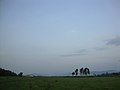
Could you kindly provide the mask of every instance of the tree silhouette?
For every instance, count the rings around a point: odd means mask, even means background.
[[[80,70],[80,75],[84,74],[83,73],[83,69],[84,71],[83,66]]]
[[[83,66],[79,71],[80,75],[86,75],[90,74],[90,72],[89,68],[85,67],[87,68],[83,68]],[[78,69],[76,69],[74,70],[76,71],[72,72],[72,76],[76,75],[77,77],[78,73]]]
[[[23,73],[21,72],[17,75],[21,77],[22,77]]]
[[[90,72],[89,68],[87,68],[88,70],[88,74],[90,74]]]
[[[82,67],[79,72],[80,72],[80,75],[86,75],[90,74],[90,72],[89,68],[85,67],[87,68],[84,68]]]
[[[75,74],[75,72],[72,72],[72,76],[76,75]]]
[[[77,77],[78,73],[78,69],[75,70],[75,74]]]
[[[83,70],[83,74],[86,75],[87,75],[87,73],[86,68]]]
[[[0,76],[17,76],[17,74],[9,70],[7,70],[0,68]]]
[[[84,75],[90,74],[90,72],[89,68],[85,68],[83,71]]]

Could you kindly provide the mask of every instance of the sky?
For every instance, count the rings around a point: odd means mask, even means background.
[[[42,75],[53,75],[68,74],[72,72],[77,68],[79,69],[82,67],[88,67],[92,71],[96,71],[113,70],[120,71],[120,5],[120,0],[0,0],[0,68],[8,69],[17,73],[22,72],[25,74],[31,74],[36,73]]]

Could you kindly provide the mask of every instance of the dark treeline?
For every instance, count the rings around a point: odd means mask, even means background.
[[[77,69],[73,72],[72,71],[72,76],[75,76],[73,75],[78,76],[79,73],[81,75],[79,76],[88,75],[90,74],[90,72],[89,68],[85,67],[87,68],[85,68],[81,67],[83,68]]]
[[[106,73],[95,75],[93,76],[120,76],[120,72],[108,73],[107,71]]]
[[[17,76],[17,74],[9,70],[7,70],[0,68],[0,76]]]
[[[0,76],[22,76],[23,73],[21,72],[17,75],[16,73],[9,70],[7,70],[0,68]]]

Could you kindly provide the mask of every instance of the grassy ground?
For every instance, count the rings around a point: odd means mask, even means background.
[[[120,77],[0,77],[0,90],[120,90]]]

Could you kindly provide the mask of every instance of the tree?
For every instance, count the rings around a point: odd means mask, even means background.
[[[21,77],[22,77],[23,73],[21,72],[17,75]]]
[[[83,73],[83,69],[84,71],[83,66],[80,70],[80,75],[84,74]]]
[[[84,75],[90,74],[90,72],[89,68],[85,68],[83,71]]]
[[[81,76],[82,75],[86,75],[90,74],[90,72],[89,68],[85,67],[87,68],[83,68],[83,66],[79,71]],[[76,75],[77,77],[78,73],[78,69],[76,69],[73,73],[72,71],[72,76]]]
[[[75,72],[72,72],[72,76],[76,75],[75,74]]]
[[[80,70],[80,75],[86,75],[90,74],[90,72],[89,68],[85,67],[87,68],[83,68],[83,66]]]
[[[88,74],[90,74],[90,71],[88,67]]]
[[[77,77],[78,73],[78,69],[75,70],[75,74]]]
[[[7,70],[0,68],[0,76],[17,76],[17,74],[9,70]]]

